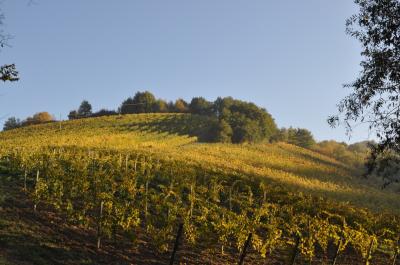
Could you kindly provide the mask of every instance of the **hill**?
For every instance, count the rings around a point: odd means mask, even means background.
[[[96,227],[102,232],[97,236],[107,238],[117,235],[132,237],[131,231],[141,229],[152,239],[155,248],[162,252],[170,249],[176,227],[179,222],[185,223],[185,240],[196,249],[202,241],[209,248],[241,249],[249,231],[253,233],[253,249],[265,256],[274,251],[296,245],[292,235],[299,235],[301,239],[299,249],[304,257],[315,257],[318,253],[315,247],[326,248],[328,243],[341,241],[344,229],[349,229],[346,244],[366,255],[371,238],[381,243],[392,236],[378,237],[378,226],[383,226],[396,234],[398,227],[397,216],[400,212],[400,203],[398,195],[389,191],[383,191],[362,179],[356,168],[325,155],[284,143],[236,144],[202,143],[198,141],[208,129],[208,117],[186,114],[137,114],[83,119],[25,127],[0,133],[0,155],[8,176],[15,176],[14,181],[27,189],[26,196],[31,199],[38,208],[50,208],[63,215],[71,223],[84,227]],[[318,232],[313,235],[307,230],[311,224]],[[387,250],[388,245],[381,246],[377,244],[375,249]],[[100,205],[103,212],[98,216]],[[307,239],[314,240],[311,246]]]
[[[84,119],[32,126],[0,133],[1,146],[12,148],[19,147],[38,148],[46,146],[75,146],[89,148],[104,148],[116,150],[136,150],[145,151],[161,157],[167,156],[173,159],[190,163],[197,163],[206,168],[217,168],[249,176],[257,176],[283,185],[287,188],[291,188],[317,195],[323,195],[338,200],[377,210],[385,210],[400,211],[400,202],[396,194],[392,194],[373,187],[360,176],[356,169],[332,158],[303,148],[283,143],[271,144],[250,144],[246,145],[197,143],[202,131],[207,131],[207,117],[187,114],[138,114]]]

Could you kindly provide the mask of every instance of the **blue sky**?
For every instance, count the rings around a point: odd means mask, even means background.
[[[4,30],[14,36],[10,43],[12,47],[3,49],[0,54],[0,63],[16,63],[21,75],[21,82],[0,85],[0,114],[22,118],[39,111],[48,111],[57,117],[61,116],[65,119],[69,111],[76,108],[83,99],[89,100],[95,109],[104,108],[116,108],[124,99],[138,91],[149,90],[159,97],[170,101],[179,97],[189,100],[195,96],[203,96],[210,100],[220,96],[230,96],[255,103],[267,109],[273,116],[280,127],[285,126],[303,127],[310,129],[318,140],[329,139],[348,141],[343,128],[331,129],[326,122],[328,115],[336,113],[336,103],[349,92],[342,85],[355,79],[359,71],[360,45],[353,39],[345,34],[345,19],[358,11],[351,0],[270,0],[188,0],[84,0],[34,0],[34,4],[28,4],[30,0],[3,0],[2,8],[6,18]],[[357,128],[353,134],[351,142],[368,139],[368,133],[364,128]]]

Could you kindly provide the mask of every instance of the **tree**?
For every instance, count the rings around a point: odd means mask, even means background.
[[[37,124],[46,123],[54,121],[54,117],[50,114],[47,112],[39,112],[30,117],[29,117],[24,121],[22,123],[23,126],[25,126]]]
[[[173,109],[173,111],[180,113],[185,113],[189,111],[188,103],[185,100],[181,99],[177,99],[174,104]]]
[[[399,35],[400,27],[400,1],[396,0],[354,0],[359,7],[359,13],[348,19],[346,24],[348,33],[361,42],[363,49],[362,53],[363,59],[361,63],[362,69],[357,79],[352,83],[344,85],[353,91],[339,103],[339,114],[329,118],[328,122],[333,126],[337,126],[343,120],[349,133],[356,122],[368,123],[370,129],[375,132],[379,140],[378,146],[373,149],[374,157],[378,158],[380,153],[384,154],[389,150],[400,154],[400,39]]]
[[[227,97],[223,98],[219,97],[214,101],[213,107],[213,111],[215,116],[219,118],[224,117],[226,118],[230,116],[231,114],[231,107],[236,103],[238,103],[238,101],[236,101],[231,97]]]
[[[219,98],[214,102],[212,110],[216,117],[227,122],[232,129],[232,143],[252,142],[269,141],[275,133],[276,135],[277,127],[273,118],[266,110],[257,106],[253,103],[236,100],[230,97],[225,98]]]
[[[259,142],[265,139],[265,138],[259,125],[256,120],[252,120],[242,115],[233,115],[235,116],[234,120],[235,120],[233,129],[232,142],[235,143],[246,143]]]
[[[373,141],[361,141],[363,142],[359,142],[351,144],[348,147],[349,151],[356,153],[365,154],[371,151],[371,146],[376,146],[376,143]]]
[[[232,139],[233,131],[231,127],[226,121],[221,119],[218,123],[216,123],[211,133],[213,135],[212,137],[213,139],[212,140],[216,142],[227,143],[231,143],[232,141]]]
[[[236,100],[231,97],[222,98],[218,97],[212,104],[208,104],[203,98],[194,98],[190,105],[190,112],[198,114],[208,115],[220,122],[210,131],[214,133],[213,139],[218,139],[223,142],[228,142],[228,136],[231,136],[230,142],[236,143],[270,141],[272,136],[276,134],[277,127],[273,118],[266,110],[267,109],[260,108],[253,103]]]
[[[399,183],[400,181],[399,175],[400,169],[400,157],[399,153],[389,149],[379,152],[374,151],[376,147],[372,146],[372,150],[373,150],[372,154],[368,159],[366,164],[367,170],[368,175],[375,175],[381,177],[384,181],[383,188],[393,183]]]
[[[4,131],[13,129],[21,127],[21,123],[20,120],[14,117],[10,117],[4,124],[3,129]]]
[[[273,142],[288,142],[288,130],[285,128],[281,128],[273,135],[271,137],[270,141]]]
[[[309,130],[300,128],[289,128],[288,131],[288,143],[296,145],[301,147],[308,148],[312,147],[312,146],[316,143],[313,137],[311,132]]]
[[[79,117],[90,117],[92,113],[92,107],[90,103],[86,100],[83,100],[79,108],[78,109],[77,113]]]
[[[129,98],[127,99],[121,104],[120,109],[120,113],[123,114],[146,113],[150,113],[154,111],[154,104],[156,103],[156,99],[153,94],[147,91],[143,92],[137,92],[133,98]]]
[[[312,150],[334,158],[339,161],[346,163],[346,165],[351,165],[351,166],[364,169],[364,163],[366,158],[369,153],[369,149],[367,146],[366,142],[356,143],[349,145],[343,142],[337,142],[333,140],[328,140],[330,141],[325,140],[318,143],[312,146]]]
[[[169,111],[169,108],[167,102],[163,100],[159,99],[158,100],[157,99],[153,105],[153,112],[158,113],[165,113]]]
[[[69,120],[79,119],[79,116],[77,111],[75,110],[73,110],[69,112],[68,117]]]
[[[208,101],[202,97],[194,97],[191,101],[190,105],[189,106],[189,110],[192,114],[205,115],[210,115],[212,112],[212,103]]]

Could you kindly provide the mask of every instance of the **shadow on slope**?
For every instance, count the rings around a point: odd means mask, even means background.
[[[160,115],[158,119],[149,119],[145,121],[140,120],[127,123],[121,125],[119,130],[124,131],[128,131],[137,130],[146,133],[146,132],[153,133],[164,133],[173,134],[177,135],[182,136],[186,135],[192,137],[197,137],[199,142],[210,142],[212,138],[211,131],[212,125],[216,122],[212,118],[205,116],[185,114],[166,114],[164,115]],[[151,118],[151,114],[138,114],[141,115],[147,115]]]

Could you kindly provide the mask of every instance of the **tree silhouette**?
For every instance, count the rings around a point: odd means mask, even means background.
[[[90,117],[92,113],[92,107],[90,103],[86,100],[83,100],[81,103],[80,107],[79,107],[77,112],[78,116],[83,117]]]
[[[19,74],[17,70],[16,69],[15,64],[10,64],[12,65],[5,65],[0,67],[0,79],[4,82],[8,81],[12,82],[20,80],[19,79]]]
[[[4,131],[13,129],[18,128],[21,126],[21,121],[18,119],[14,117],[10,117],[4,124],[3,129]]]

